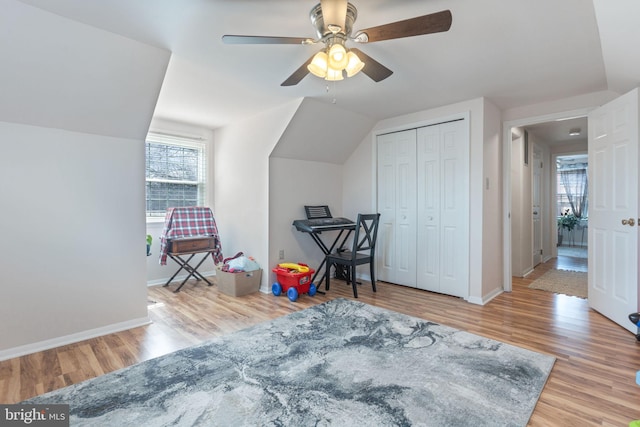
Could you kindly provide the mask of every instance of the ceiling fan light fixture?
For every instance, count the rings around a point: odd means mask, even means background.
[[[313,58],[311,62],[307,67],[308,71],[314,75],[321,78],[325,78],[327,75],[328,63],[328,59],[327,54],[323,51],[319,51]]]
[[[330,67],[336,70],[344,70],[348,63],[347,53],[345,47],[339,43],[335,43],[330,47],[329,52],[329,57],[328,62]]]
[[[345,69],[347,77],[351,77],[361,71],[365,65],[354,52],[350,51],[347,54],[348,63]]]
[[[579,128],[572,128],[571,130],[570,128],[569,135],[572,136],[579,136],[581,133],[581,129]]]
[[[331,67],[328,67],[326,75],[325,80],[330,81],[339,81],[344,79],[342,70],[335,69]]]

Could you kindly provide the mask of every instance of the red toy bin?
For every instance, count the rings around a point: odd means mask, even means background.
[[[284,292],[286,292],[290,287],[295,287],[299,294],[308,293],[310,288],[312,275],[315,271],[310,268],[308,272],[300,273],[302,272],[291,272],[288,268],[276,267],[271,270],[276,273],[277,281],[281,285]],[[299,263],[301,265],[307,265]]]

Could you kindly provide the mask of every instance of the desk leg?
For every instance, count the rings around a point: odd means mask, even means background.
[[[207,282],[208,286],[212,286],[213,284],[205,277],[200,274],[197,270],[203,262],[207,259],[208,255],[204,257],[203,257],[193,270],[192,273],[196,278],[198,280],[203,280]],[[191,265],[186,266],[190,269],[191,269]]]
[[[322,294],[326,294],[325,293],[324,291],[320,291],[320,284],[316,282],[316,279],[319,273],[322,269],[323,267],[326,263],[326,254],[325,257],[320,265],[313,275],[312,280],[311,282],[315,284],[316,286],[316,293]]]
[[[181,271],[184,269],[185,262],[177,256],[178,259],[170,254],[168,254],[170,258],[174,260],[180,267],[174,274],[163,286],[164,287],[168,286],[179,273]],[[188,263],[195,254],[192,254],[188,259],[187,261]]]
[[[184,285],[192,276],[196,278],[196,280],[204,280],[210,287],[214,284],[211,282],[197,271],[197,270],[205,260],[206,260],[207,256],[203,257],[198,264],[193,268],[189,263],[196,254],[191,254],[186,260],[182,259],[179,255],[168,254],[180,267],[168,281],[164,286],[164,287],[168,286],[179,273],[180,271],[184,270],[189,273],[186,277],[174,292],[179,292]]]

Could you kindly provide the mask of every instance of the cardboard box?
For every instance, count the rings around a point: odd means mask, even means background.
[[[217,269],[216,272],[217,284],[221,292],[227,295],[234,296],[241,296],[256,292],[258,291],[260,287],[262,270],[258,270],[245,272],[231,273]]]

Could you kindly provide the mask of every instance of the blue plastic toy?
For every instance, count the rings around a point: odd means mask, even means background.
[[[632,313],[628,316],[630,321],[639,328],[640,328],[640,312],[636,312],[638,313]],[[639,342],[640,340],[640,333],[636,334],[636,338]]]

